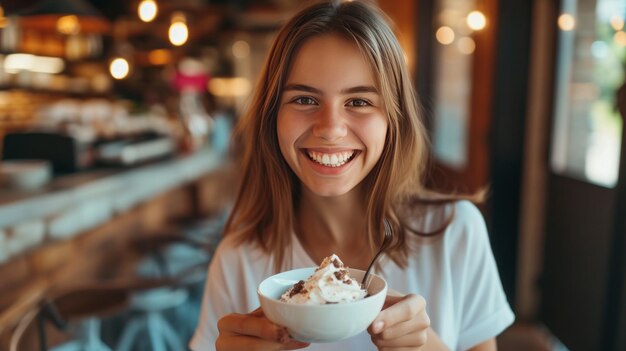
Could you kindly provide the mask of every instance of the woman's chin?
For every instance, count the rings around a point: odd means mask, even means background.
[[[355,187],[355,185],[340,185],[318,184],[306,184],[306,188],[314,195],[321,197],[336,197],[343,196],[351,192]]]

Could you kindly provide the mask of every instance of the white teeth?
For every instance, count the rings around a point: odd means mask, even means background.
[[[328,154],[324,154],[312,151],[308,151],[308,156],[313,160],[325,166],[334,167],[338,167],[343,165],[349,161],[354,154],[354,151],[340,153]]]
[[[329,158],[328,154],[324,154],[322,157],[322,163],[327,165],[330,164],[330,156]]]

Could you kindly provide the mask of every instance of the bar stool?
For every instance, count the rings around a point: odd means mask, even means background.
[[[27,312],[19,322],[11,337],[9,351],[18,351],[28,329],[36,328],[38,337],[39,349],[43,351],[49,350],[60,351],[108,351],[112,350],[99,337],[99,319],[105,316],[111,315],[124,309],[131,293],[126,286],[95,283],[76,287],[72,287],[42,298],[36,306]],[[70,337],[70,341],[49,349],[46,327],[50,323],[59,330]]]
[[[134,293],[131,297],[129,307],[131,317],[125,326],[120,337],[115,350],[120,351],[128,351],[140,341],[139,335],[148,335],[149,350],[160,351],[173,350],[177,351],[185,349],[185,343],[181,340],[181,336],[172,326],[166,317],[166,313],[177,308],[182,308],[189,298],[189,286],[200,280],[204,279],[210,257],[207,253],[207,246],[211,243],[187,235],[183,232],[179,232],[151,235],[149,240],[141,239],[134,243],[137,250],[144,253],[144,258],[137,266],[137,275],[144,279],[148,278],[155,279],[166,277],[173,279],[177,283],[150,290]]]
[[[179,224],[178,230],[172,230],[169,234],[138,241],[133,247],[147,258],[137,266],[137,277],[117,278],[110,281],[90,283],[66,288],[61,291],[38,298],[34,308],[23,315],[10,338],[10,351],[19,351],[25,335],[32,336],[25,331],[34,329],[38,331],[40,351],[68,351],[72,350],[89,351],[108,351],[112,348],[101,340],[100,333],[100,320],[129,308],[134,315],[125,325],[115,350],[130,350],[141,331],[151,331],[151,350],[165,350],[169,347],[177,351],[185,349],[184,344],[164,316],[165,311],[182,307],[189,309],[181,313],[186,321],[191,312],[197,313],[198,308],[188,304],[190,297],[194,298],[193,287],[200,285],[206,275],[206,268],[214,250],[220,239],[222,220],[194,223],[188,222],[187,226]],[[49,323],[53,324],[56,328],[71,337],[69,341],[49,350],[46,327]],[[181,330],[177,322],[177,330]]]
[[[49,314],[56,326],[65,331],[70,331],[69,320],[79,320],[78,325],[71,331],[75,338],[69,341],[51,348],[50,351],[113,351],[110,347],[101,340],[100,333],[101,318],[123,310],[127,304],[130,294],[127,288],[104,286],[98,283],[94,286],[73,290],[44,303],[43,312]],[[45,333],[43,327],[40,332]],[[42,340],[46,339],[44,334]]]

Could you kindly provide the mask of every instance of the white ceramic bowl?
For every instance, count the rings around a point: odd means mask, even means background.
[[[46,184],[52,177],[52,166],[50,161],[44,160],[25,160],[10,160],[0,161],[0,187],[7,188],[30,190],[39,188]]]
[[[377,275],[372,274],[370,285],[368,289],[369,296],[361,300],[345,303],[318,305],[302,305],[286,303],[279,300],[281,295],[296,282],[300,280],[306,280],[314,271],[317,267],[309,267],[280,273],[265,279],[259,286],[257,291],[263,311],[268,319],[275,323],[286,327],[293,338],[306,342],[332,342],[348,338],[360,333],[368,327],[381,310],[387,293],[387,282]],[[351,277],[360,282],[364,274],[362,270],[349,269]]]

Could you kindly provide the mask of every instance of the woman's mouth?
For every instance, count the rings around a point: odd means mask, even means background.
[[[321,165],[328,167],[334,167],[332,168],[340,167],[353,160],[356,155],[358,154],[358,150],[342,151],[343,152],[326,153],[310,150],[304,150],[308,158],[313,161]]]

